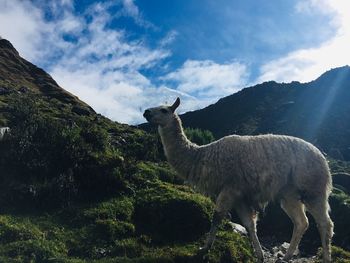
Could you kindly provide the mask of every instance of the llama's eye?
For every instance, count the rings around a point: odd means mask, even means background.
[[[161,109],[161,112],[165,114],[165,113],[169,112],[165,109]]]

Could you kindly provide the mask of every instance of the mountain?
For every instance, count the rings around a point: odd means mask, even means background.
[[[293,82],[289,83],[277,83],[273,81],[267,82],[248,88],[243,89],[239,92],[221,99],[216,103],[200,110],[186,113],[181,116],[184,126],[209,130],[218,138],[231,134],[250,135],[268,133],[292,135],[303,138],[319,147],[324,152],[337,159],[350,160],[350,66],[345,66],[330,70],[315,80],[308,83]]]
[[[55,99],[60,103],[59,107],[62,107],[74,113],[88,115],[93,114],[94,110],[88,105],[80,100],[75,96],[58,86],[58,84],[53,80],[51,76],[41,69],[22,58],[17,51],[7,39],[0,39],[0,95],[5,95],[13,93],[30,93],[34,95],[39,96],[45,100],[50,101]],[[1,120],[4,121],[3,112],[6,112],[6,102],[4,97],[2,96],[0,101],[0,105],[2,114],[0,116],[0,126],[1,124]]]

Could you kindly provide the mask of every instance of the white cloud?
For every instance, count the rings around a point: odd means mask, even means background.
[[[162,40],[161,38],[160,45],[162,47],[166,46],[168,45],[174,42],[174,41],[178,35],[178,32],[174,30],[173,30],[169,32],[168,33]]]
[[[332,68],[343,66],[350,63],[350,52],[348,52],[350,44],[350,18],[349,14],[350,6],[350,1],[346,0],[309,0],[307,1],[300,1],[296,6],[296,12],[320,12],[328,15],[332,17],[329,22],[332,26],[336,27],[334,37],[317,47],[313,48],[296,50],[288,54],[284,57],[268,62],[261,67],[261,74],[256,82],[260,82],[264,81],[273,80],[284,82],[289,82],[293,80],[304,82],[310,81],[316,78],[324,72]]]
[[[123,0],[123,5],[126,13],[127,13],[131,16],[137,19],[139,16],[139,11],[138,7],[134,4],[133,0]]]
[[[143,16],[136,5],[135,6],[134,0],[122,0],[123,8],[121,14],[124,15],[132,17],[134,19],[135,23],[142,27],[156,29],[156,26],[151,23],[143,18]]]
[[[176,97],[173,91],[162,88],[153,88],[150,82],[140,71],[146,68],[150,68],[162,62],[171,53],[161,47],[153,49],[148,48],[141,40],[131,41],[126,40],[125,31],[112,29],[107,26],[113,17],[108,10],[112,2],[99,3],[91,6],[81,15],[77,16],[74,12],[72,1],[66,0],[50,2],[40,1],[35,2],[15,0],[0,0],[0,35],[10,40],[22,55],[27,59],[46,68],[56,81],[64,88],[76,95],[89,104],[98,112],[120,122],[135,123],[143,121],[142,111],[152,100],[157,105],[156,98],[163,99],[171,94]],[[139,13],[137,8],[132,1],[124,1],[122,8],[127,8],[130,15],[136,20]],[[53,18],[49,21],[45,20],[44,12],[50,12]],[[68,35],[76,40],[72,42],[64,39]],[[145,20],[140,16],[140,23]]]
[[[21,53],[26,55],[29,60],[33,60],[38,57],[40,51],[38,51],[36,47],[40,45],[41,36],[48,30],[46,24],[43,22],[41,10],[28,2],[20,2],[9,0],[0,0],[0,33],[3,38],[10,39],[16,46]]]
[[[197,109],[214,102],[220,97],[230,94],[242,88],[245,82],[246,72],[245,66],[236,62],[223,64],[218,64],[210,60],[200,61],[188,60],[181,68],[163,77],[164,84],[160,86],[153,86],[150,80],[141,73],[142,69],[149,69],[155,66],[162,66],[162,60],[170,55],[170,51],[165,48],[177,37],[177,31],[171,31],[159,42],[158,47],[151,49],[141,40],[128,41],[124,31],[112,29],[107,26],[111,20],[126,15],[132,17],[135,22],[143,27],[153,27],[142,16],[138,8],[132,0],[125,0],[117,1],[120,10],[113,14],[108,11],[113,2],[105,2],[92,5],[82,14],[78,16],[74,12],[73,0],[47,1],[0,0],[0,35],[10,40],[22,55],[27,59],[46,68],[53,77],[61,86],[92,106],[98,112],[120,122],[133,124],[143,122],[142,112],[145,108],[161,104],[172,103],[177,96],[183,98],[181,112]],[[52,19],[46,21],[44,12],[50,12]],[[67,35],[75,41],[64,40]],[[172,88],[174,82],[178,84],[177,89]]]
[[[109,28],[110,22],[122,16],[128,16],[140,27],[157,30],[156,26],[146,20],[133,0],[104,1],[92,5],[82,13],[75,14],[73,0],[46,1],[38,0],[0,0],[0,35],[10,40],[23,57],[46,69],[62,87],[76,95],[89,104],[98,112],[120,122],[136,124],[143,121],[142,112],[145,108],[163,103],[171,104],[178,95],[183,99],[182,112],[201,108],[224,96],[232,94],[247,85],[249,76],[247,67],[240,62],[217,63],[211,60],[188,60],[179,68],[160,78],[162,85],[154,86],[141,70],[164,67],[163,61],[172,54],[167,48],[178,36],[178,31],[170,31],[159,42],[157,48],[150,48],[141,38],[132,41],[127,39],[127,31]],[[347,50],[350,45],[350,17],[347,13],[350,9],[350,0],[307,0],[296,3],[295,11],[301,13],[321,12],[333,18],[329,22],[337,29],[333,38],[315,48],[296,50],[283,57],[264,64],[261,68],[261,74],[256,82],[272,80],[289,82],[293,80],[310,81],[328,69],[350,63],[350,54]],[[118,7],[115,13],[109,12],[111,7]],[[52,18],[47,20],[45,15],[48,11]],[[68,41],[67,35],[72,41]]]
[[[196,60],[187,60],[182,67],[162,78],[164,81],[174,81],[177,85],[177,90],[201,98],[209,99],[213,102],[220,97],[228,95],[238,91],[238,90],[242,89],[247,82],[247,69],[245,65],[235,62],[223,64],[219,64],[209,60],[200,61]]]

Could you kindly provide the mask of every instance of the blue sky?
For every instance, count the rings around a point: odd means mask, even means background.
[[[179,95],[182,99],[181,112],[202,108],[245,87],[269,80],[288,82],[294,80],[304,82],[314,79],[328,69],[350,64],[350,18],[346,12],[350,9],[350,0],[268,0],[108,0],[104,1],[84,0],[80,1],[68,0],[45,1],[41,0],[0,0],[0,36],[11,41],[23,57],[48,71],[61,86],[88,103],[97,111],[117,121],[132,124],[143,122],[142,111],[148,107],[171,102]]]

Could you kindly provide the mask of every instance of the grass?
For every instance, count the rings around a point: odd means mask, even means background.
[[[92,262],[100,263],[115,262],[203,262],[197,255],[197,250],[204,243],[205,235],[209,227],[213,204],[210,200],[194,192],[190,188],[183,186],[177,186],[155,179],[146,183],[147,187],[138,189],[133,194],[117,197],[87,205],[83,204],[48,213],[6,214],[0,214],[0,262],[56,262],[69,263]],[[222,230],[218,234],[217,241],[208,256],[210,262],[253,262],[252,252],[248,240],[235,233]],[[139,165],[145,169],[144,164]]]

